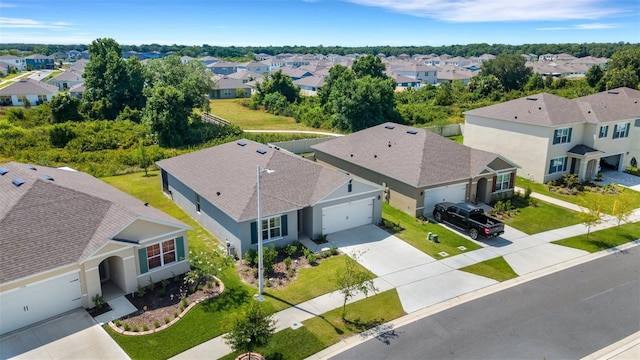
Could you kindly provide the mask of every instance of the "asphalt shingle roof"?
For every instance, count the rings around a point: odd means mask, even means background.
[[[9,171],[0,177],[0,250],[0,284],[67,265],[79,263],[92,254],[126,226],[136,219],[146,219],[167,223],[180,228],[188,228],[184,224],[160,211],[145,205],[140,201],[85,173],[39,166],[35,166],[35,170],[30,169],[24,164],[12,162],[0,165]],[[18,178],[25,181],[21,186],[14,185],[12,181]],[[45,175],[50,176],[52,180],[45,179]]]
[[[342,172],[329,168],[287,152],[248,140],[243,139],[157,162],[157,165],[169,173],[236,221],[243,221],[257,218],[257,166],[276,171],[269,174],[263,173],[261,178],[262,212],[264,216],[277,214],[313,205],[353,177]],[[264,154],[257,153],[258,148],[264,150]]]
[[[426,130],[393,123],[386,123],[312,146],[313,149],[387,176],[418,188],[437,185],[472,178],[477,175],[499,156],[496,154],[471,148]]]
[[[45,83],[31,79],[27,79],[18,81],[1,89],[0,90],[0,95],[38,95],[57,94],[59,89],[56,86]]]

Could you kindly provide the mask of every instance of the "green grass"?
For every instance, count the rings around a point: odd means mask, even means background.
[[[387,204],[383,204],[383,218],[395,224],[399,224],[402,229],[394,234],[396,236],[425,253],[437,259],[443,258],[438,253],[442,251],[446,252],[451,256],[478,249],[482,247],[439,224],[424,222],[403,212],[402,211]],[[438,235],[439,243],[435,243],[426,239],[428,232]],[[467,249],[463,251],[456,247],[463,246]]]
[[[481,276],[493,279],[500,282],[519,277],[503,257],[498,257],[458,269],[464,271]]]
[[[577,236],[552,242],[555,244],[561,245],[578,249],[584,250],[591,253],[607,249],[640,239],[640,222],[623,224],[618,227],[614,227],[592,232],[587,236],[587,234]]]
[[[633,209],[640,208],[640,192],[621,187],[623,193],[617,194],[601,194],[590,192],[584,192],[577,195],[562,195],[548,190],[545,184],[536,183],[517,176],[516,185],[524,189],[530,187],[532,191],[541,194],[566,201],[580,206],[589,207],[600,207],[601,211],[607,214],[612,214],[614,203],[622,197],[626,200]]]
[[[531,235],[541,232],[578,224],[582,222],[579,213],[559,206],[542,201],[538,201],[539,207],[526,206],[519,209],[519,214],[503,220],[505,224]]]
[[[266,299],[271,302],[274,307],[275,311],[278,311],[316,297],[339,289],[336,280],[337,273],[345,268],[345,254],[339,256],[335,256],[325,259],[319,263],[319,265],[312,268],[307,268],[301,269],[295,281],[291,284],[283,288],[277,289],[265,289]],[[358,264],[361,269],[368,272],[371,278],[375,278],[375,275]]]
[[[341,319],[342,308],[336,309],[303,322],[303,326],[295,330],[288,328],[275,334],[271,340],[268,346],[255,350],[270,359],[292,360],[304,359],[338,342],[342,339],[359,333],[405,315],[396,291],[393,289],[347,305],[347,324]],[[233,360],[240,353],[232,353],[221,359]]]
[[[302,130],[321,131],[298,123],[296,123],[295,118],[270,114],[261,110],[252,110],[240,104],[243,101],[248,101],[248,99],[220,99],[210,101],[211,113],[229,121],[233,124],[245,129],[268,130]]]
[[[456,135],[452,136],[449,136],[448,138],[460,144],[463,144],[463,135]]]

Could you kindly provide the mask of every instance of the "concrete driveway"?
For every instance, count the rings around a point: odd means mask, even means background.
[[[92,317],[82,308],[65,315],[4,336],[0,337],[0,359],[36,359],[40,360],[51,359],[130,359],[127,355]]]

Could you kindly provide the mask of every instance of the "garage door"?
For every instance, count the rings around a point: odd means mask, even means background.
[[[424,215],[429,217],[432,213],[436,203],[446,201],[456,203],[465,201],[467,184],[463,183],[464,184],[455,184],[447,186],[430,189],[425,191],[424,198]]]
[[[61,275],[55,278],[8,291],[0,294],[0,335],[60,314],[76,308],[81,307],[81,292],[78,272]]]
[[[373,221],[373,198],[370,199],[360,200],[329,207],[323,208],[322,213],[322,232],[324,235],[366,224],[371,224]]]

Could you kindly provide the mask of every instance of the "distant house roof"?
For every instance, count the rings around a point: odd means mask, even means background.
[[[322,87],[325,83],[325,78],[320,76],[308,76],[293,81],[293,84],[302,87],[313,87],[318,88]]]
[[[53,85],[31,79],[27,79],[18,81],[1,89],[0,90],[0,95],[4,95],[8,96],[13,95],[46,95],[50,94],[54,95],[58,93],[58,88]]]
[[[226,77],[220,77],[216,78],[216,82],[213,88],[217,90],[229,89],[250,88],[242,79],[231,78],[224,76]]]
[[[146,205],[141,201],[130,196],[85,173],[40,166],[30,166],[22,163],[10,162],[0,165],[8,172],[0,176],[0,241],[2,247],[0,254],[0,283],[3,283],[63,266],[80,262],[95,252],[121,230],[136,219],[149,220],[181,228],[189,227],[158,210]],[[19,186],[13,183],[16,178],[22,180]]]
[[[426,130],[393,123],[385,123],[343,137],[337,138],[312,146],[316,150],[408,184],[417,188],[425,187],[473,178],[489,167],[490,163],[501,156],[496,154],[471,148]],[[514,169],[518,165],[513,164]],[[507,159],[501,158],[508,163]]]
[[[550,127],[582,123],[594,123],[628,119],[640,114],[640,91],[628,88],[619,88],[571,100],[547,93],[541,93],[465,112],[463,114]]]
[[[249,220],[257,218],[257,167],[273,169],[275,173],[263,174],[261,192],[264,197],[262,212],[264,216],[279,214],[313,205],[325,197],[341,185],[353,178],[342,172],[321,165],[288,152],[244,139],[156,162],[158,166],[169,173],[215,206],[237,222]]]

